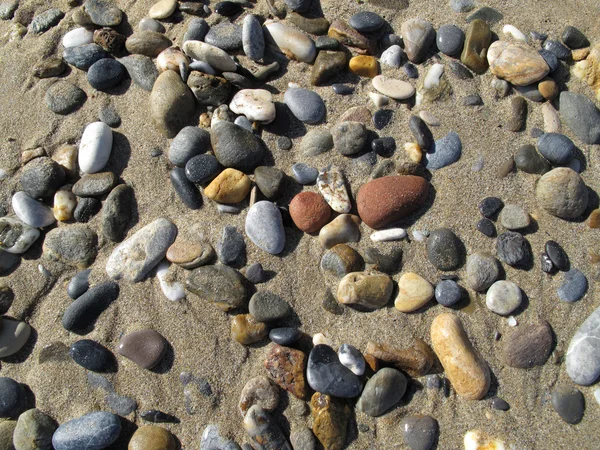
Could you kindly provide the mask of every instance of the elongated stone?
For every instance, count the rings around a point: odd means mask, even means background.
[[[217,47],[200,41],[190,40],[183,43],[183,50],[185,54],[196,60],[203,61],[209,64],[213,68],[222,72],[236,72],[236,64],[226,52]]]
[[[248,212],[245,224],[245,232],[255,245],[267,252],[275,255],[281,253],[284,249],[286,240],[281,213],[277,207],[273,203],[266,201],[261,201],[254,204]]]
[[[340,450],[345,448],[348,427],[351,411],[346,401],[319,392],[315,392],[312,397],[310,402],[311,414],[313,420],[312,431],[325,450]]]
[[[380,416],[399,402],[405,394],[407,385],[407,379],[401,372],[395,369],[386,367],[377,371],[373,377],[367,382],[356,406],[358,410],[372,417],[376,417]]]
[[[276,45],[287,57],[306,63],[311,63],[315,60],[316,54],[316,49],[314,43],[310,37],[301,31],[287,26],[281,23],[275,22],[267,22],[264,26],[266,40],[272,44]]]
[[[344,214],[349,212],[352,206],[346,189],[344,179],[342,173],[337,167],[332,167],[331,165],[320,171],[317,180],[317,185],[326,202],[327,202],[334,211]]]
[[[150,114],[155,126],[160,133],[170,138],[175,137],[178,132],[189,123],[191,117],[194,113],[196,107],[195,98],[192,92],[182,80],[179,74],[174,71],[169,70],[160,74],[154,84],[150,97]]]
[[[594,383],[600,375],[600,308],[596,308],[583,323],[572,338],[566,354],[566,366],[569,377],[576,383],[580,385],[590,385]]]
[[[112,302],[116,300],[119,294],[119,287],[115,282],[108,281],[93,287],[79,297],[68,306],[63,315],[62,322],[63,327],[69,331],[82,331],[94,323],[100,315]]]
[[[186,288],[199,297],[213,304],[224,311],[228,311],[246,305],[248,296],[244,278],[238,271],[228,266],[220,265],[209,265],[196,268],[190,272],[186,280]]]
[[[466,33],[465,43],[461,57],[461,62],[473,71],[479,74],[483,73],[488,69],[487,52],[490,45],[492,36],[490,28],[486,21],[479,19],[475,19],[470,23]]]
[[[25,345],[29,338],[31,333],[31,328],[27,323],[7,318],[3,318],[0,324],[0,358],[7,357],[16,353]]]
[[[88,125],[85,129],[79,146],[78,159],[79,166],[82,171],[87,174],[95,173],[101,171],[106,165],[111,155],[113,140],[113,135],[109,126],[102,122],[95,122]]]
[[[307,370],[307,380],[309,384],[315,391],[336,397],[343,398],[352,398],[358,396],[362,389],[362,383],[359,377],[354,374],[351,370],[339,362],[339,358],[333,349],[327,345],[319,344],[314,347],[309,356]]]
[[[360,272],[352,272],[345,276],[340,282],[337,293],[338,302],[345,304],[357,304],[372,309],[380,308],[386,305],[389,301],[392,294],[393,284],[389,276],[382,274],[375,274],[371,275]]]
[[[245,416],[243,424],[247,433],[254,443],[255,448],[262,450],[292,450],[292,448],[286,439],[279,427],[266,411],[260,405],[254,405],[248,411]]]
[[[71,450],[78,449],[99,450],[107,447],[117,440],[121,431],[121,423],[118,416],[111,413],[100,411],[96,411],[64,423],[57,429],[52,438],[52,444],[55,450]]]
[[[542,56],[534,49],[523,44],[513,44],[501,41],[496,41],[490,45],[487,54],[487,59],[490,66],[490,71],[498,77],[518,86],[527,86],[540,80],[546,76],[550,71],[548,65]]]

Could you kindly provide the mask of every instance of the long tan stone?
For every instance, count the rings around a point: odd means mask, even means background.
[[[541,55],[532,48],[522,44],[516,44],[500,41],[496,41],[488,48],[487,57],[491,72],[498,77],[518,86],[526,86],[536,82],[542,79],[550,72],[550,68]]]

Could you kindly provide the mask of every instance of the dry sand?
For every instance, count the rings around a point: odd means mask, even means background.
[[[568,222],[548,215],[537,207],[533,192],[538,176],[518,172],[499,181],[497,168],[524,143],[534,143],[529,130],[542,126],[541,104],[530,103],[526,132],[512,133],[502,127],[509,113],[509,99],[496,100],[490,86],[492,75],[488,73],[467,82],[448,76],[454,92],[451,100],[426,107],[443,121],[440,127],[431,129],[437,139],[454,129],[463,141],[463,156],[457,163],[434,173],[435,202],[409,229],[452,228],[464,242],[468,253],[494,250],[494,241],[477,232],[478,202],[489,194],[526,207],[537,219],[537,231],[528,234],[536,259],[534,268],[526,271],[505,267],[507,278],[519,284],[527,295],[529,304],[516,318],[522,324],[546,318],[556,333],[557,347],[564,351],[578,326],[597,306],[594,270],[588,260],[588,252],[597,248],[598,230],[590,230],[583,221]],[[20,152],[42,145],[50,154],[64,143],[77,143],[86,124],[96,120],[100,107],[109,101],[122,116],[122,125],[114,131],[115,141],[109,167],[135,189],[136,207],[129,235],[162,215],[176,223],[182,235],[203,236],[215,245],[225,224],[243,230],[245,215],[221,215],[207,198],[202,209],[193,212],[181,204],[169,182],[169,165],[165,156],[151,157],[152,149],[168,150],[169,141],[156,132],[149,120],[148,93],[126,80],[113,96],[93,91],[83,72],[72,68],[65,78],[87,91],[88,100],[78,112],[64,117],[53,114],[44,104],[43,95],[53,79],[39,80],[31,76],[31,67],[41,59],[62,53],[60,40],[73,27],[69,11],[58,26],[39,36],[29,35],[8,44],[11,21],[0,22],[0,137],[0,167],[13,175],[0,182],[0,197],[6,206],[18,186]],[[155,328],[167,338],[174,350],[172,365],[159,373],[143,370],[120,356],[118,373],[108,376],[119,394],[136,398],[140,410],[156,408],[180,417],[181,424],[167,426],[187,449],[199,448],[199,437],[207,423],[218,424],[222,433],[241,443],[247,441],[237,408],[240,391],[249,378],[265,374],[263,363],[268,344],[245,347],[230,339],[230,316],[192,295],[178,304],[164,298],[153,275],[139,284],[121,283],[121,296],[100,318],[87,338],[97,340],[115,351],[120,335],[140,327]],[[507,320],[486,310],[483,296],[470,292],[472,306],[459,312],[471,339],[493,369],[493,386],[483,401],[472,401],[414,388],[397,409],[377,419],[358,414],[350,428],[348,449],[404,449],[399,422],[408,414],[430,414],[440,422],[439,449],[459,449],[466,430],[482,429],[522,449],[599,449],[596,433],[600,425],[600,411],[593,397],[594,386],[581,388],[588,406],[582,422],[574,426],[561,421],[549,402],[549,391],[558,381],[572,385],[563,365],[550,362],[528,371],[506,367],[500,358],[501,342],[493,341],[494,332],[509,332]],[[27,384],[35,394],[36,406],[61,423],[94,410],[107,409],[104,392],[90,388],[83,369],[69,360],[38,363],[43,348],[61,342],[68,345],[81,338],[64,330],[59,320],[70,301],[64,288],[75,271],[69,270],[48,279],[38,269],[42,238],[14,272],[2,280],[14,289],[16,299],[8,315],[28,321],[36,332],[23,352],[2,362],[0,374]],[[429,342],[429,327],[434,317],[446,309],[433,303],[422,312],[402,315],[391,306],[368,314],[348,309],[339,317],[324,311],[321,305],[325,288],[336,288],[336,279],[324,277],[318,266],[323,252],[316,237],[287,229],[287,246],[282,256],[269,256],[247,240],[249,263],[258,262],[277,275],[258,288],[277,292],[291,304],[297,316],[289,324],[298,325],[308,336],[322,331],[336,346],[345,342],[364,350],[369,339],[405,347],[417,336]],[[566,24],[576,25],[594,43],[600,42],[599,12],[596,0],[490,1],[505,17],[491,28],[500,36],[503,24],[512,24],[524,32],[536,30],[557,38]],[[465,14],[453,13],[446,0],[412,1],[408,9],[398,11],[358,2],[320,0],[325,17],[347,19],[355,12],[367,9],[380,13],[398,33],[404,19],[419,17],[433,22],[435,28],[450,22],[466,30]],[[573,264],[587,275],[591,283],[586,297],[574,304],[560,303],[556,294],[562,275],[548,276],[540,270],[537,256],[548,238],[560,242]],[[320,168],[332,162],[345,170],[353,195],[368,178],[369,171],[333,151],[310,160],[296,151],[304,126],[293,129],[294,147],[290,152],[276,150],[276,136],[265,131],[262,136],[272,153],[275,164],[289,174],[292,163],[303,161]],[[369,105],[370,80],[343,75],[347,81],[358,82],[354,97],[335,96],[329,86],[314,88],[327,102],[327,121],[320,127],[331,127],[349,106]],[[379,244],[380,249],[404,248],[402,271],[415,271],[435,283],[440,275],[427,260],[424,243],[407,242]],[[179,375],[183,370],[208,379],[215,393],[213,399],[197,398],[194,415],[186,414]],[[275,99],[281,102],[288,81],[309,88],[310,65],[290,62],[285,73],[268,84],[279,91]],[[379,134],[395,137],[403,159],[402,143],[412,140],[408,127],[409,108],[400,103],[388,106],[395,112],[393,122]],[[594,192],[600,187],[600,179],[594,175],[599,163],[598,146],[583,145],[566,129],[585,157],[583,179]],[[311,423],[309,418],[293,414],[289,408],[299,402],[284,393],[275,417],[286,432]],[[153,4],[152,0],[115,2],[125,11],[127,23],[118,28],[128,35]],[[106,279],[104,263],[116,245],[102,242],[92,273],[93,283]],[[70,11],[65,1],[22,0],[21,7],[41,12],[51,6]],[[179,43],[191,15],[180,22],[165,22],[167,36]],[[130,433],[143,422],[135,413],[126,418],[131,422],[112,449],[125,449]],[[490,409],[490,400],[496,393],[512,405],[508,413]],[[461,98],[478,91],[486,106],[462,107]],[[593,97],[590,89],[575,78],[567,82],[568,89]],[[361,225],[362,239],[355,247],[361,252],[371,244],[367,226]],[[481,154],[485,160],[483,171],[474,174],[470,168]],[[266,17],[267,5],[261,0],[253,11]],[[291,188],[279,203],[287,204],[299,188]],[[368,425],[370,431],[358,433],[356,423]],[[384,73],[404,77],[400,70],[384,69]],[[99,232],[99,215],[89,225]],[[419,67],[421,76],[432,60]],[[186,271],[178,271],[182,281]]]

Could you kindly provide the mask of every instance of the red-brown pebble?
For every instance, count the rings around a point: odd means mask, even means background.
[[[295,224],[301,231],[309,233],[319,231],[329,220],[331,213],[331,209],[322,196],[313,192],[303,192],[296,195],[292,200],[289,206],[289,210],[291,217]]]
[[[380,229],[407,216],[421,207],[428,197],[429,191],[429,182],[421,177],[410,175],[401,175],[399,176],[389,176],[376,179],[369,182],[360,188],[357,197],[357,204],[359,216],[370,227],[374,229]]]

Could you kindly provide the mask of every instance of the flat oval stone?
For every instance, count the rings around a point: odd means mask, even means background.
[[[86,126],[80,142],[78,156],[78,161],[81,171],[87,174],[99,172],[105,167],[111,155],[113,140],[113,135],[109,126],[102,122],[95,122]]]
[[[88,81],[91,86],[97,90],[101,91],[105,91],[119,84],[125,75],[125,68],[121,63],[113,59],[105,58],[99,60],[90,66],[87,76]]]
[[[263,56],[265,48],[265,44],[263,31],[261,25],[256,16],[252,14],[248,14],[244,19],[242,31],[242,42],[244,53],[251,59],[258,62]]]
[[[101,196],[110,192],[115,185],[117,180],[115,174],[111,172],[101,172],[103,173],[85,174],[73,185],[72,192],[79,197],[88,197]]]
[[[223,166],[233,168],[245,172],[249,172],[255,169],[261,162],[265,154],[264,143],[251,132],[230,122],[222,121],[211,127],[211,143],[216,157]]]
[[[407,82],[401,80],[390,78],[384,75],[377,75],[372,79],[372,84],[375,89],[382,94],[397,100],[402,100],[407,99],[413,96],[415,92],[415,88]]]
[[[422,19],[414,18],[404,22],[401,27],[401,34],[403,38],[405,46],[405,50],[409,60],[414,63],[421,63],[425,58],[431,46],[435,40],[436,34],[431,23]]]
[[[292,172],[296,180],[299,184],[306,185],[313,184],[317,179],[319,171],[315,168],[303,163],[297,163],[292,166]]]
[[[462,152],[462,143],[458,134],[452,131],[442,138],[435,141],[433,146],[428,153],[425,154],[425,167],[431,170],[440,169],[454,163],[460,159]]]
[[[371,309],[376,309],[384,307],[389,301],[391,297],[393,289],[393,284],[391,278],[384,274],[371,274],[360,272],[351,272],[340,281],[337,292],[337,301],[343,304],[359,305]]]
[[[492,34],[489,25],[485,20],[477,19],[471,21],[467,30],[464,47],[461,56],[461,62],[474,72],[480,74],[484,73],[488,68],[488,62],[486,58],[487,52],[491,42]]]
[[[335,351],[330,347],[323,344],[314,346],[309,355],[307,369],[307,380],[312,389],[323,394],[330,395],[341,398],[352,398],[357,396],[361,393],[362,387],[362,383],[359,377],[355,375],[352,371],[339,362],[339,359]]]
[[[302,122],[312,124],[319,122],[325,117],[326,109],[323,100],[316,92],[301,88],[289,88],[284,95],[284,101],[295,117]]]
[[[369,380],[366,384],[356,406],[358,410],[372,417],[377,417],[382,415],[400,401],[406,391],[407,379],[400,371],[387,367],[379,370]]]
[[[541,156],[533,145],[522,145],[514,156],[515,165],[518,169],[527,173],[536,174],[544,174],[550,170],[551,166],[547,160],[542,156]]]
[[[66,422],[59,426],[52,438],[52,444],[55,450],[72,450],[84,448],[90,450],[99,450],[109,446],[118,439],[121,431],[121,423],[118,416],[111,413],[100,411],[96,411]]]
[[[31,328],[27,323],[11,319],[4,317],[1,322],[0,335],[0,359],[17,353],[27,342],[31,333]]]
[[[118,353],[134,362],[141,367],[147,369],[151,369],[160,363],[164,357],[167,350],[167,342],[163,336],[155,330],[146,329],[132,332],[123,336],[119,342]]]
[[[210,135],[206,130],[193,126],[188,126],[181,129],[171,143],[169,154],[169,161],[173,164],[180,167],[184,167],[191,158],[207,151],[210,147]]]
[[[371,228],[379,229],[405,218],[423,205],[429,196],[429,183],[423,178],[410,175],[402,175],[400,176],[387,176],[370,181],[359,189],[356,199],[358,212],[362,220]]]
[[[148,17],[144,17],[146,18],[141,19],[138,25],[138,29],[141,31],[152,31],[162,33],[166,31],[165,27],[158,21]]]
[[[302,138],[299,149],[303,155],[310,156],[314,156],[325,153],[333,148],[333,139],[331,134],[328,130],[312,129]]]
[[[207,43],[225,51],[234,51],[240,49],[242,46],[242,28],[234,23],[228,22],[225,22],[212,26],[206,35],[204,40]]]
[[[445,313],[437,316],[431,324],[431,340],[433,349],[444,368],[445,373],[458,395],[469,400],[477,400],[483,398],[490,388],[490,372],[488,366],[479,353],[473,346],[468,337],[459,318],[455,314]]]
[[[155,58],[163,51],[170,47],[172,44],[171,40],[162,34],[154,31],[145,30],[143,31],[137,31],[128,37],[125,43],[125,47],[129,53],[143,55],[151,58]]]
[[[482,253],[473,253],[467,257],[466,271],[467,273],[466,280],[470,287],[477,292],[482,292],[489,288],[498,278],[500,274],[500,265],[497,259],[488,254]]]
[[[37,409],[30,409],[19,416],[16,427],[14,431],[13,442],[14,446],[20,450],[48,450],[52,449],[52,437],[57,427],[53,419],[49,416]]]
[[[511,367],[526,369],[536,366],[541,366],[545,364],[551,354],[553,345],[553,336],[552,329],[546,321],[532,324],[522,324],[503,338],[503,347],[502,352],[504,361]]]
[[[122,19],[122,11],[111,2],[106,0],[87,0],[84,4],[85,12],[89,15],[92,22],[96,25],[104,27],[113,27],[119,25]]]
[[[18,416],[21,411],[25,408],[26,394],[21,384],[11,378],[5,377],[0,377],[0,418],[9,418]]]
[[[24,223],[20,220],[13,216],[0,218],[0,249],[11,254],[21,254],[27,251],[40,236],[40,231]]]
[[[578,389],[565,385],[558,385],[552,392],[551,401],[552,405],[555,410],[564,421],[570,424],[577,424],[582,420],[585,408],[585,401],[582,393]]]
[[[320,230],[329,220],[331,214],[331,210],[329,206],[325,201],[321,195],[313,192],[301,192],[294,197],[290,203],[289,208],[290,215],[295,224],[300,230],[308,233],[312,233]]]
[[[301,31],[277,22],[268,22],[263,25],[266,39],[277,46],[285,55],[298,61],[311,64],[315,59],[316,55],[316,49],[314,43],[310,37]]]
[[[433,446],[438,436],[439,428],[438,421],[429,416],[423,415],[412,415],[404,418],[404,419],[401,425],[404,441],[412,450],[430,450]]]
[[[14,194],[12,198],[12,206],[16,216],[26,224],[33,227],[42,228],[57,222],[50,208],[42,203],[32,198],[23,191],[19,191]]]
[[[592,384],[597,380],[600,375],[600,308],[596,308],[582,324],[574,335],[570,342],[566,355],[566,368],[569,376],[576,384],[588,386]]]
[[[199,209],[203,204],[199,190],[187,177],[184,169],[176,166],[170,173],[170,179],[171,183],[179,197],[186,206],[191,209]]]
[[[61,57],[51,57],[43,60],[33,66],[32,71],[34,76],[38,78],[47,78],[54,77],[60,75],[65,71],[67,66]]]
[[[538,138],[538,148],[540,153],[550,162],[559,165],[568,164],[573,157],[575,152],[575,145],[567,136],[557,133],[546,133]]]
[[[551,260],[554,266],[559,270],[564,271],[568,270],[569,266],[569,259],[566,253],[562,247],[555,241],[550,240],[545,243],[545,251]]]
[[[185,173],[187,177],[191,182],[201,184],[207,183],[216,177],[223,169],[223,168],[216,158],[211,154],[203,154],[192,157],[185,165]]]
[[[443,53],[450,56],[455,56],[460,54],[463,48],[465,36],[462,30],[455,25],[451,24],[447,24],[440,27],[437,32],[437,48]]]
[[[207,62],[213,68],[222,72],[235,72],[237,67],[235,63],[225,51],[217,47],[197,40],[189,40],[184,43],[183,48],[184,53],[193,59]]]
[[[565,273],[563,281],[557,292],[560,300],[568,302],[574,302],[580,300],[585,294],[588,288],[588,283],[587,279],[583,273],[577,269],[572,269]]]
[[[171,70],[167,70],[159,75],[154,84],[152,90],[150,97],[150,114],[153,122],[157,130],[167,137],[171,138],[176,136],[176,134],[190,122],[190,118],[196,110],[196,103],[194,94],[182,80],[179,74]]]
[[[251,182],[248,176],[238,170],[229,168],[222,171],[204,190],[205,195],[210,199],[220,203],[231,204],[237,203],[243,201],[251,190]]]
[[[80,340],[71,345],[69,353],[72,359],[78,364],[88,370],[95,372],[104,372],[113,371],[116,367],[116,361],[114,355],[105,347],[99,343],[92,340],[84,339],[85,340]]]
[[[75,111],[85,103],[87,96],[85,92],[78,87],[66,81],[57,81],[48,88],[45,95],[45,102],[47,107],[56,114],[65,115]]]
[[[251,315],[257,320],[261,322],[270,322],[284,319],[284,318],[290,314],[291,309],[288,303],[276,294],[266,291],[259,291],[251,297],[248,307]]]
[[[303,333],[296,328],[288,327],[284,327],[280,328],[276,328],[272,329],[269,333],[269,339],[273,342],[280,345],[285,346],[293,345],[295,343],[302,337]]]
[[[499,215],[499,219],[502,225],[506,228],[510,230],[514,230],[526,228],[530,225],[530,216],[521,206],[512,204],[506,204]]]
[[[176,450],[177,446],[176,439],[169,431],[162,427],[149,425],[138,428],[132,436],[128,445],[128,450]]]
[[[89,276],[91,272],[91,269],[87,269],[79,272],[72,278],[67,288],[67,293],[71,299],[75,299],[79,297],[89,289]]]
[[[141,281],[164,257],[170,245],[174,242],[177,235],[177,227],[171,222],[164,218],[159,218],[139,230],[129,238],[114,249],[106,264],[106,273],[113,279],[123,279],[133,282]]]
[[[498,236],[496,243],[496,250],[498,258],[502,261],[512,266],[525,266],[532,258],[530,246],[527,240],[519,233],[509,231]]]
[[[490,66],[490,71],[498,77],[504,79],[514,85],[521,86],[526,86],[536,82],[543,78],[550,72],[550,68],[542,56],[534,49],[523,44],[508,43],[503,41],[496,41],[490,45],[487,54],[487,59]]]
[[[153,19],[165,19],[172,15],[177,7],[177,0],[160,0],[151,7],[148,13],[148,16]]]
[[[68,306],[63,315],[62,324],[66,330],[80,332],[84,331],[93,324],[104,310],[106,310],[111,303],[116,300],[119,294],[119,287],[115,282],[109,281],[95,286],[80,296]]]
[[[560,167],[552,170],[541,177],[538,182],[536,189],[536,198],[539,205],[547,211],[551,215],[565,219],[572,219],[580,216],[586,210],[588,203],[588,190],[578,173],[569,168],[564,167]]]
[[[348,22],[350,26],[351,26],[359,32],[362,33],[368,33],[373,32],[378,30],[385,24],[385,20],[377,14],[369,11],[362,11],[353,15]]]
[[[462,244],[460,240],[451,230],[442,228],[432,231],[427,241],[427,255],[430,262],[439,270],[446,271],[454,270],[460,266],[462,255]]]
[[[587,96],[572,92],[564,91],[560,93],[560,116],[563,121],[580,140],[586,144],[600,144],[600,111],[592,101]]]
[[[244,278],[238,271],[228,266],[220,265],[208,265],[199,267],[190,272],[186,280],[186,288],[193,293],[202,298],[214,304],[225,312],[245,305],[247,298],[247,291]]]
[[[106,58],[109,56],[105,49],[94,43],[73,47],[65,48],[62,55],[65,62],[82,70],[88,70],[91,65],[101,59]]]
[[[281,253],[285,246],[285,235],[281,213],[277,207],[273,203],[266,201],[259,201],[250,208],[247,215],[245,223],[245,231],[247,235],[252,241],[256,245],[261,249],[271,254],[275,255]]]
[[[434,289],[432,285],[422,277],[412,272],[409,272],[402,275],[398,281],[398,294],[394,303],[396,309],[405,313],[414,311],[425,305],[434,295]]]
[[[520,288],[513,282],[504,280],[500,280],[492,284],[488,290],[486,296],[486,306],[492,311],[500,315],[508,315],[518,308],[522,301],[522,293]]]

